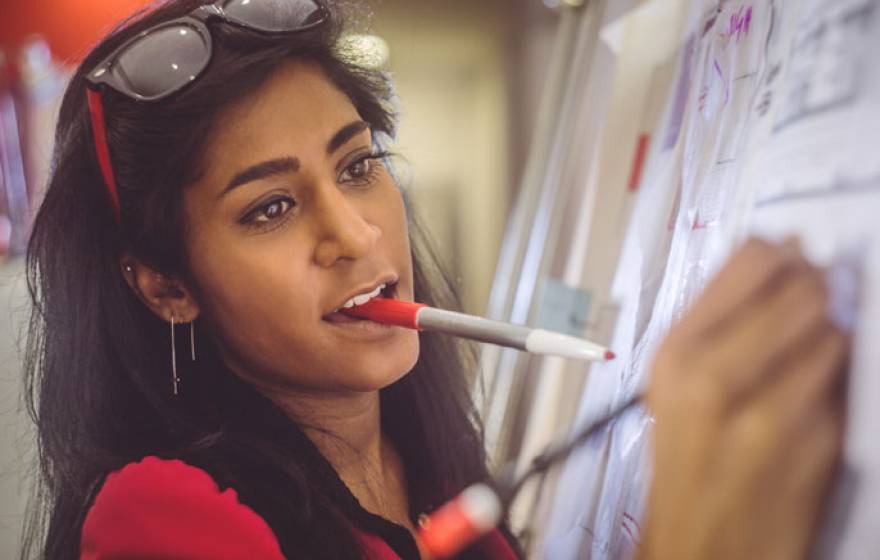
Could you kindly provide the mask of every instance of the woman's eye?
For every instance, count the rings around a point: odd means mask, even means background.
[[[362,160],[353,163],[348,169],[348,172],[351,177],[355,179],[362,178],[368,176],[372,164],[372,160]]]
[[[339,179],[341,183],[350,183],[361,184],[370,182],[380,166],[379,160],[388,155],[384,153],[366,155],[356,160],[347,166],[344,170]]]
[[[369,177],[373,164],[373,159],[365,158],[356,161],[346,167],[340,179],[342,182],[351,181],[357,182]]]
[[[257,224],[265,224],[276,220],[284,216],[293,206],[295,202],[290,199],[284,198],[275,200],[256,209],[246,216],[244,221]]]

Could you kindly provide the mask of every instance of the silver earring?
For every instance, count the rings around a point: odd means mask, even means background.
[[[172,377],[173,393],[176,397],[178,394],[178,385],[180,380],[177,371],[176,353],[175,334],[175,320],[173,312],[171,314],[171,346],[172,368]]]
[[[190,335],[191,357],[191,361],[194,362],[196,361],[196,355],[194,335],[194,320],[190,322]]]

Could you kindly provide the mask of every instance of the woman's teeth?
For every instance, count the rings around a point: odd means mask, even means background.
[[[356,296],[343,304],[343,308],[350,308],[356,306],[362,305],[372,299],[376,297],[385,289],[386,285],[381,283],[378,287],[368,294],[364,294]]]

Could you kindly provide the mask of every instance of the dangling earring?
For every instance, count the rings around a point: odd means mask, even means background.
[[[190,335],[191,357],[191,361],[194,362],[196,361],[196,354],[194,336],[194,320],[190,322]]]
[[[178,396],[178,384],[180,380],[177,371],[176,353],[175,332],[175,320],[173,312],[171,314],[171,346],[172,368],[172,376],[173,392],[174,396]]]

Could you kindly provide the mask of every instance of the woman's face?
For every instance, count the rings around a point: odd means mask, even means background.
[[[202,315],[220,341],[225,360],[236,373],[267,391],[331,392],[373,391],[393,383],[414,366],[420,350],[416,331],[385,326],[368,321],[336,322],[340,315],[327,316],[355,295],[371,292],[379,284],[393,285],[393,298],[413,300],[412,266],[405,211],[400,191],[375,154],[370,131],[348,98],[326,78],[318,67],[301,61],[284,64],[261,89],[224,111],[209,141],[199,181],[184,192],[188,253]]]

